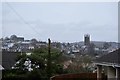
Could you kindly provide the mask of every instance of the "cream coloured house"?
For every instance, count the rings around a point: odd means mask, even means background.
[[[106,67],[107,71],[106,69],[107,73],[106,72],[107,76],[107,80],[120,80],[120,49],[119,49],[117,50],[116,50],[112,52],[110,52],[110,53],[103,56],[95,60],[94,62],[97,66],[97,79],[100,80],[102,79],[102,73],[103,67]]]

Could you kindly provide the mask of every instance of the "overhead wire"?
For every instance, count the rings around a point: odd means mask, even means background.
[[[12,9],[15,14],[19,17],[20,20],[21,18],[22,22],[24,22],[27,26],[28,24],[29,28],[31,28],[39,37],[40,35],[41,34],[37,31],[35,30],[37,29],[33,28],[33,26],[28,23],[16,10],[7,2],[5,2],[9,7],[10,8]]]

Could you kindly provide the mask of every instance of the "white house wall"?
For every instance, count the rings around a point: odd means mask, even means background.
[[[108,67],[107,70],[107,74],[108,80],[115,80],[116,76],[116,73],[115,68],[111,67]]]

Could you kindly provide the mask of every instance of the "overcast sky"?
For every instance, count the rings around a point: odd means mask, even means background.
[[[106,2],[108,3],[103,2],[99,3],[101,2],[96,3],[94,2],[89,2],[81,3],[83,2],[75,3],[52,3],[48,3],[34,2],[28,3],[23,2],[23,3],[18,2],[12,3],[13,2],[9,3],[3,3],[2,6],[2,10],[0,10],[0,14],[2,11],[2,36],[4,37],[8,36],[8,37],[13,34],[17,35],[18,36],[22,36],[26,39],[36,38],[36,39],[45,41],[49,38],[50,38],[54,41],[67,42],[74,42],[83,41],[83,38],[84,34],[90,34],[91,36],[91,40],[94,41],[108,41],[117,42],[118,40],[118,7],[117,2]]]

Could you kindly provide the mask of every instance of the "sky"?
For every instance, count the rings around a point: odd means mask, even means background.
[[[48,38],[51,38],[52,41],[67,42],[76,42],[83,41],[84,34],[90,34],[92,42],[93,41],[106,41],[117,42],[118,40],[118,3],[116,2],[71,2],[45,2],[47,3],[41,2],[5,2],[3,3],[2,4],[2,8],[0,9],[0,13],[2,13],[2,15],[0,15],[0,17],[2,16],[0,27],[2,27],[2,37],[6,37],[7,36],[9,37],[14,34],[18,36],[22,36],[26,38],[24,39],[30,39],[35,38],[39,40],[46,41],[47,41]]]

